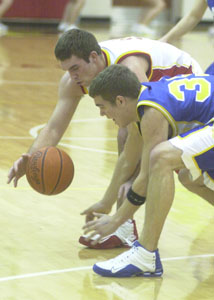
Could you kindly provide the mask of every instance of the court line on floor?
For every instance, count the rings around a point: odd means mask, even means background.
[[[63,137],[62,140],[69,141],[101,141],[115,141],[118,139],[116,138],[100,137]],[[9,139],[16,140],[34,140],[34,137],[18,136],[0,136],[0,139],[11,140]]]
[[[28,85],[45,86],[57,86],[58,84],[58,82],[47,82],[43,81],[45,82],[35,81],[18,81],[4,80],[0,80],[0,84],[4,84],[17,85]]]
[[[67,273],[72,272],[89,270],[92,269],[92,266],[85,266],[81,267],[72,268],[57,270],[53,270],[41,272],[24,274],[5,277],[0,277],[0,282],[2,282],[20,279],[30,278],[43,276],[52,275],[63,273]],[[205,254],[201,255],[185,256],[178,257],[164,258],[160,260],[162,261],[173,261],[190,259],[205,258],[207,258],[214,257],[214,254]]]

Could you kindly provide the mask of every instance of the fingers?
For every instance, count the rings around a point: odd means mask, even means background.
[[[85,224],[82,228],[83,230],[87,229],[86,230],[92,227],[93,226],[97,223],[96,219],[95,221],[90,221]],[[85,230],[84,233],[86,233]],[[89,229],[88,232],[90,231]]]
[[[28,153],[24,153],[20,156],[22,157],[23,157],[23,158],[28,160],[31,156],[32,155]]]
[[[80,215],[84,215],[87,214],[87,210],[84,210],[84,211],[80,213]]]
[[[13,178],[14,176],[14,174],[13,167],[11,167],[8,174],[8,178],[7,183],[9,184]]]
[[[13,182],[15,189],[17,186],[18,182],[18,178],[16,177],[15,177]]]
[[[94,246],[95,245],[104,237],[102,235],[94,232],[94,233],[91,234],[89,240],[91,240],[90,244]]]
[[[87,216],[86,214],[85,221],[87,223],[93,220],[94,219],[94,215],[92,214],[88,214]]]
[[[93,212],[93,216],[99,218],[100,218],[106,215],[107,214]]]

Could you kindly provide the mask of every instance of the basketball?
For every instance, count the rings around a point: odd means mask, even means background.
[[[26,171],[26,176],[29,183],[32,188],[38,192],[42,194],[49,195],[55,195],[60,193],[67,189],[71,183],[73,179],[74,173],[74,165],[72,160],[68,154],[64,151],[56,147],[44,147],[33,153],[28,161]]]

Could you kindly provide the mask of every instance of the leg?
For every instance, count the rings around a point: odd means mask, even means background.
[[[207,201],[212,205],[214,206],[214,193],[212,190],[205,186],[203,176],[200,176],[197,180],[193,181],[192,182],[190,172],[187,170],[189,169],[181,169],[178,175],[179,180],[187,189],[193,193],[194,193],[201,197]]]
[[[146,4],[144,5],[148,5],[149,9],[147,15],[145,17],[141,17],[141,20],[140,18],[139,23],[146,25],[147,25],[160,14],[162,10],[164,10],[166,8],[166,4],[164,0],[146,0],[142,2]]]
[[[75,24],[83,7],[85,3],[85,0],[70,0],[70,1],[67,5],[64,17],[64,22],[70,24]]]
[[[70,0],[65,7],[62,19],[58,27],[58,30],[61,31],[66,31],[70,29],[72,29],[76,27],[75,24],[84,5],[86,0]]]
[[[150,170],[149,183],[147,193],[145,216],[144,226],[143,231],[140,237],[139,241],[146,249],[150,251],[154,251],[157,247],[159,238],[163,228],[166,218],[171,207],[174,197],[174,179],[173,170],[182,168],[184,165],[181,158],[182,151],[176,148],[169,143],[171,142],[165,142],[156,146],[152,151],[150,161]]]
[[[100,275],[111,277],[131,277],[135,276],[150,277],[158,277],[162,275],[163,270],[159,255],[157,248],[158,241],[166,218],[174,198],[174,184],[173,171],[176,167],[178,169],[184,167],[181,157],[182,153],[180,149],[176,148],[168,141],[156,146],[152,151],[150,161],[150,169],[149,184],[147,193],[145,221],[142,234],[139,240],[134,243],[132,249],[120,255],[113,259],[95,264],[93,270]]]
[[[147,35],[154,37],[156,33],[157,32],[153,29],[149,27],[150,22],[158,16],[161,12],[161,11],[165,9],[166,5],[165,1],[163,0],[144,0],[143,3],[144,5],[148,7],[148,11],[145,16],[142,12],[138,22],[139,23],[133,24],[132,29],[132,31],[138,34],[142,34]]]
[[[13,2],[13,0],[2,0],[0,6],[0,18],[4,15],[7,10],[9,9]]]
[[[2,0],[0,6],[0,36],[2,36],[6,34],[8,30],[8,26],[4,24],[1,23],[1,19],[2,17],[8,9],[9,9],[13,2],[13,0]]]

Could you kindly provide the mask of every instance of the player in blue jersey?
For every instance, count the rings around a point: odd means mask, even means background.
[[[141,166],[139,174],[133,183],[128,193],[127,198],[117,212],[112,216],[97,214],[98,219],[87,223],[84,227],[86,233],[92,232],[88,239],[98,236],[95,243],[105,236],[111,233],[127,219],[135,213],[142,204],[146,201],[145,221],[143,231],[139,239],[130,250],[111,260],[94,264],[94,271],[102,276],[121,277],[143,276],[148,277],[162,276],[163,270],[157,247],[159,238],[166,218],[172,204],[174,196],[174,182],[173,171],[188,168],[194,179],[201,180],[200,187],[203,191],[205,200],[214,205],[214,164],[210,164],[210,160],[214,162],[214,130],[212,118],[214,117],[214,77],[209,75],[193,76],[178,76],[174,78],[164,78],[157,82],[140,84],[135,74],[124,66],[114,65],[101,72],[93,81],[90,87],[89,93],[94,99],[96,105],[100,110],[100,114],[114,120],[119,127],[128,126],[129,134],[124,152],[124,158],[126,162],[121,169],[119,159],[116,165],[112,182],[109,187],[116,193],[119,187],[130,175],[141,157]]]
[[[185,16],[168,32],[159,40],[161,41],[169,43],[170,43],[174,40],[176,40],[191,30],[199,23],[203,16],[208,6],[213,16],[214,19],[214,0],[195,0],[195,4],[190,12]],[[213,63],[206,69],[205,73],[212,75],[214,75],[214,63]],[[214,35],[214,26],[209,30],[212,35]]]

